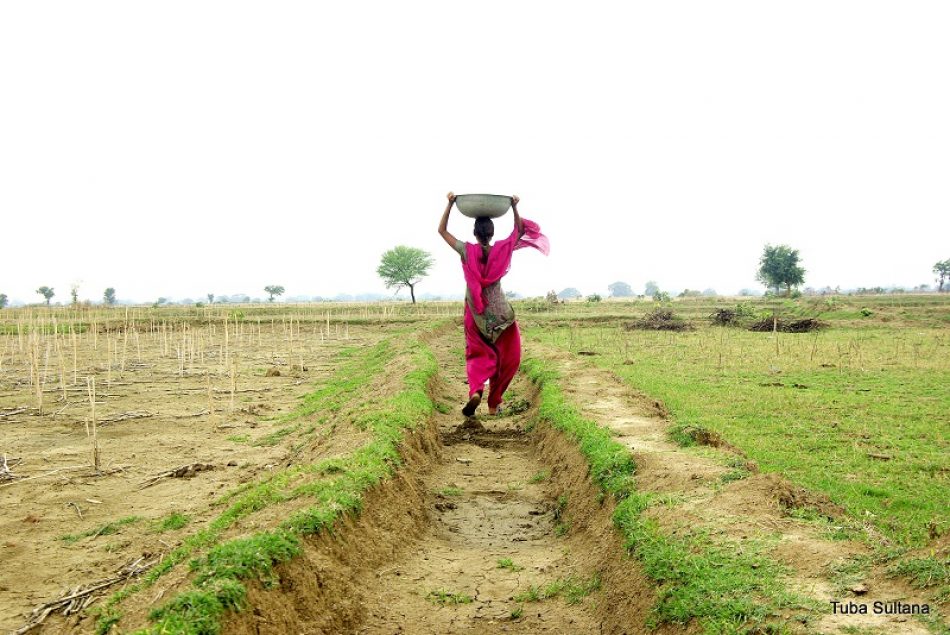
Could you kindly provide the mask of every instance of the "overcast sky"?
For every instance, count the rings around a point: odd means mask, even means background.
[[[800,250],[809,287],[933,284],[932,265],[950,256],[950,4],[943,2],[553,2],[121,2],[3,2],[0,16],[0,292],[19,300],[37,301],[36,287],[49,284],[66,301],[71,283],[81,281],[80,297],[99,300],[105,286],[115,286],[120,298],[200,297],[207,293],[261,295],[264,284],[283,284],[289,296],[386,291],[374,272],[384,250],[401,243],[433,252],[437,264],[418,292],[462,293],[464,286],[457,256],[436,233],[446,191],[520,194],[522,215],[538,222],[553,244],[548,259],[531,250],[518,252],[504,287],[528,295],[571,286],[603,294],[612,281],[626,281],[639,291],[652,278],[664,289],[709,288],[728,294],[751,286],[764,243],[787,243]],[[454,211],[449,230],[471,240],[471,222]],[[510,215],[497,224],[499,236],[510,231]]]

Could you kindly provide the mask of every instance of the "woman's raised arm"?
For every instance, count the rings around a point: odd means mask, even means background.
[[[457,239],[447,230],[448,218],[451,210],[457,196],[453,192],[449,192],[447,195],[448,202],[439,225],[439,233],[448,244],[454,249],[457,242]]]
[[[513,211],[515,227],[517,228],[519,238],[523,236],[525,232],[524,225],[518,211],[517,205],[520,199],[516,194],[511,197],[512,201],[512,211]]]

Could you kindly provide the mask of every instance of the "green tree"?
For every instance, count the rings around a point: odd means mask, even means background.
[[[5,308],[8,304],[8,298],[6,294],[4,294],[0,293],[0,309],[1,309]]]
[[[208,293],[207,296],[208,302],[209,304],[213,304],[215,299],[215,295],[212,293]]]
[[[630,297],[634,295],[631,286],[625,282],[619,281],[610,284],[608,287],[611,297]]]
[[[111,306],[115,305],[116,301],[116,293],[114,287],[110,287],[105,289],[103,296],[104,301],[107,305]]]
[[[42,286],[35,291],[44,297],[47,305],[49,307],[51,298],[55,296],[54,289],[47,286]]]
[[[937,275],[936,281],[939,283],[938,292],[943,292],[946,279],[950,276],[950,259],[939,261],[933,266],[933,273]]]
[[[77,305],[79,301],[78,298],[79,287],[79,283],[77,281],[71,285],[70,293],[73,305]]]
[[[278,285],[269,285],[264,288],[265,292],[269,294],[269,302],[273,302],[275,296],[279,296],[283,294],[285,290],[284,286]]]
[[[645,286],[644,295],[651,297],[656,295],[660,290],[656,281],[651,280],[647,282]]]
[[[414,287],[427,275],[433,263],[431,255],[427,252],[417,248],[400,245],[384,253],[376,272],[383,280],[387,288],[396,288],[409,287],[412,301],[415,304]]]
[[[774,246],[767,244],[760,259],[760,265],[756,278],[765,285],[778,291],[781,287],[786,287],[786,295],[791,296],[792,287],[804,283],[805,269],[799,265],[799,251],[786,245],[780,245]]]

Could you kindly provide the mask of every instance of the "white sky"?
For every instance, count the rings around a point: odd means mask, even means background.
[[[753,278],[763,244],[783,242],[800,249],[809,287],[933,284],[932,265],[950,256],[950,8],[947,2],[717,2],[585,3],[526,2],[122,2],[3,2],[0,8],[0,291],[15,299],[37,302],[36,287],[50,285],[65,302],[72,281],[83,280],[79,297],[99,300],[105,286],[116,286],[119,298],[200,297],[208,292],[261,294],[266,283],[284,284],[288,296],[385,291],[375,272],[382,251],[401,243],[433,252],[438,263],[418,292],[462,293],[464,285],[456,256],[435,233],[447,192],[518,193],[523,215],[538,221],[553,243],[549,259],[531,250],[518,252],[504,288],[530,295],[569,286],[603,294],[614,280],[628,281],[638,292],[650,278],[666,289],[713,287],[723,294],[758,285]],[[472,223],[454,211],[450,230],[470,240]],[[509,216],[495,233],[507,235]]]

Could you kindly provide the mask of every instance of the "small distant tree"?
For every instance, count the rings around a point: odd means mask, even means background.
[[[412,301],[416,302],[414,288],[428,273],[433,263],[431,255],[427,252],[417,248],[400,245],[382,254],[381,262],[377,269],[377,273],[383,280],[387,288],[396,288],[409,287]]]
[[[655,296],[660,290],[657,282],[652,280],[647,282],[645,286],[644,295],[649,296]]]
[[[111,306],[115,305],[116,301],[116,292],[114,288],[110,287],[105,290],[103,296],[104,301],[107,305]]]
[[[791,296],[793,286],[801,285],[804,280],[805,269],[799,265],[799,251],[786,245],[780,245],[774,246],[767,244],[760,259],[760,265],[756,278],[769,288],[775,289],[776,293],[784,286],[786,290],[786,295]]]
[[[1,309],[5,308],[8,304],[8,298],[6,294],[0,294],[0,309]]]
[[[78,304],[78,299],[79,283],[77,282],[71,285],[70,292],[72,303],[74,305]]]
[[[582,295],[578,289],[572,287],[563,289],[557,296],[562,300],[569,300],[578,298],[582,296]]]
[[[618,281],[607,286],[611,297],[632,297],[634,294],[630,285],[626,282]]]
[[[268,301],[273,302],[275,297],[283,294],[285,290],[284,286],[278,285],[269,285],[264,287],[265,292],[269,295]]]
[[[706,288],[708,289],[703,290],[702,295],[708,297],[715,297],[718,295],[716,291],[715,290],[711,288]]]
[[[933,272],[938,277],[934,280],[938,283],[938,292],[943,292],[946,279],[950,276],[950,259],[939,261],[933,266]]]
[[[47,286],[42,286],[35,291],[44,297],[47,306],[51,305],[50,304],[50,300],[55,296],[54,289]]]
[[[559,302],[557,294],[554,290],[550,290],[546,295],[546,301],[552,304],[556,304]]]
[[[598,294],[594,294],[590,295],[587,297],[587,301],[591,303],[595,303],[600,302],[602,301],[602,297]]]
[[[214,303],[215,295],[212,293],[208,293],[207,296],[206,295],[209,304],[213,304]]]
[[[652,297],[654,301],[663,303],[667,303],[671,302],[671,298],[669,293],[657,290]]]

